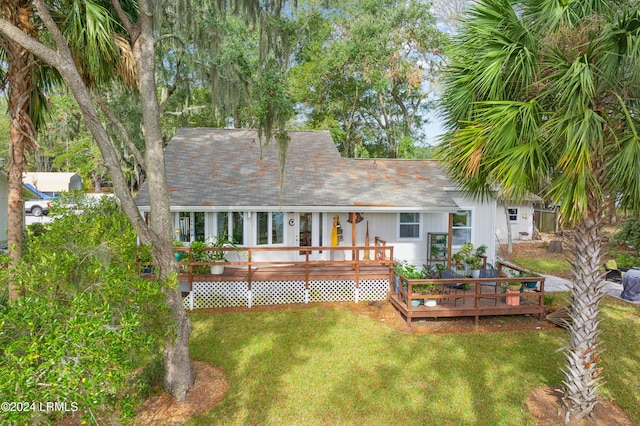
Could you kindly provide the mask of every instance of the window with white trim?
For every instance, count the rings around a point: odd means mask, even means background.
[[[234,244],[241,245],[245,245],[244,236],[244,212],[218,212],[216,215],[216,236],[219,238],[226,238],[233,241]]]
[[[404,212],[399,214],[399,224],[398,239],[419,239],[421,235],[421,214],[414,212]]]
[[[178,212],[177,215],[176,240],[185,243],[189,243],[193,241],[199,240],[203,241],[205,238],[205,212],[186,212]]]
[[[468,242],[471,242],[472,228],[472,210],[461,210],[453,213],[452,228],[452,246],[454,247],[463,245]]]
[[[508,218],[510,223],[514,224],[518,223],[519,212],[519,208],[509,207],[507,210]]]
[[[257,212],[256,241],[258,245],[263,245],[284,244],[284,212]]]

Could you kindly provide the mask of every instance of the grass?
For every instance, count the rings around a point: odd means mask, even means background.
[[[510,259],[510,261],[530,271],[540,273],[554,275],[552,274],[571,271],[571,266],[566,260],[560,257],[537,258],[525,257],[514,257]]]
[[[567,336],[564,330],[522,333],[405,334],[343,309],[315,308],[236,313],[196,313],[191,315],[194,327],[191,342],[191,357],[222,367],[230,379],[231,387],[219,406],[207,413],[191,420],[190,424],[392,424],[418,425],[447,424],[500,425],[534,425],[524,401],[533,389],[543,386],[560,386],[563,355],[557,350]],[[640,422],[640,398],[637,391],[640,384],[640,355],[634,346],[640,339],[640,308],[606,298],[602,336],[607,349],[602,355],[606,384],[603,391],[607,397],[613,398],[636,422]]]
[[[534,425],[525,403],[527,395],[536,387],[561,385],[563,354],[557,351],[568,336],[565,331],[417,335],[402,333],[346,310],[316,307],[310,308],[238,313],[196,313],[191,315],[194,327],[191,339],[192,358],[221,366],[229,377],[231,387],[219,406],[204,415],[192,419],[191,424],[312,424],[497,425]],[[617,402],[635,421],[640,422],[640,355],[635,347],[640,338],[640,308],[606,298],[602,336],[607,349],[602,355],[606,384],[602,392]]]
[[[640,353],[637,348],[640,340],[640,306],[631,304],[618,299],[606,298],[606,307],[603,311],[604,320],[601,324],[603,342],[606,349],[602,354],[602,364],[604,371],[604,377],[606,384],[603,392],[606,396],[614,399],[619,406],[629,414],[636,423],[640,425]]]

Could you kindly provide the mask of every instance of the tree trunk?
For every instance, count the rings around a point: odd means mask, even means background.
[[[140,15],[137,23],[140,33],[132,46],[138,74],[138,82],[142,105],[143,126],[145,131],[145,158],[150,199],[150,226],[155,237],[153,243],[154,259],[159,269],[159,276],[162,281],[176,281],[178,276],[178,266],[173,253],[173,233],[164,161],[164,150],[160,120],[160,112],[155,81],[155,59],[153,29],[153,7],[146,1],[139,1]],[[165,343],[164,352],[164,389],[179,400],[184,400],[188,391],[194,382],[190,362],[188,342],[192,327],[184,308],[178,282],[170,282],[164,285],[166,302],[173,313],[175,339]]]
[[[508,208],[506,204],[505,203],[504,211],[506,220],[507,230],[508,243],[507,252],[510,254],[514,253],[513,252],[513,242],[512,231],[511,222],[509,217]]]
[[[189,357],[188,341],[191,329],[190,322],[182,305],[177,280],[178,265],[173,254],[171,220],[164,164],[164,156],[160,126],[160,117],[154,75],[153,7],[145,0],[138,1],[140,13],[138,22],[134,25],[128,22],[124,23],[130,31],[138,75],[138,81],[142,104],[147,177],[151,202],[150,229],[144,221],[128,189],[128,185],[120,164],[121,157],[115,149],[104,127],[100,121],[88,90],[75,65],[74,59],[61,32],[51,17],[43,0],[33,0],[41,17],[57,47],[55,51],[39,43],[1,18],[0,30],[8,38],[15,40],[58,70],[69,86],[82,112],[84,120],[99,147],[120,204],[133,226],[138,229],[142,243],[151,242],[153,247],[153,259],[159,270],[159,280],[164,289],[168,306],[172,311],[174,321],[167,324],[175,340],[165,343],[165,389],[179,400],[185,400],[187,391],[194,384]]]
[[[102,177],[100,174],[96,174],[95,176],[94,174],[94,192],[99,193],[103,192],[102,191],[101,183],[102,179]]]
[[[10,40],[6,40],[4,44],[8,66],[8,107],[10,118],[10,139],[8,169],[8,232],[7,237],[9,254],[11,258],[11,264],[15,265],[20,260],[22,252],[24,221],[24,208],[22,191],[23,187],[23,174],[26,170],[26,151],[28,147],[35,146],[34,138],[35,132],[29,115],[31,94],[34,89],[31,65],[32,57],[28,51]],[[9,280],[9,300],[15,300],[19,295],[19,291],[14,281]]]
[[[601,204],[591,200],[589,204],[589,211],[580,223],[576,225],[574,235],[574,247],[570,248],[574,255],[573,268],[573,277],[571,287],[572,302],[570,310],[570,341],[565,348],[566,364],[564,371],[564,392],[563,403],[567,411],[565,420],[579,420],[591,414],[600,399],[597,389],[602,383],[600,361],[600,350],[598,319],[600,308],[599,303],[605,294],[603,290],[605,282],[600,271],[603,221]]]

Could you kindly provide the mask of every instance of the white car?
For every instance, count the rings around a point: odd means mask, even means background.
[[[26,213],[30,213],[34,216],[38,217],[43,215],[47,215],[49,212],[51,200],[41,199],[33,199],[29,200],[25,200],[24,203]]]

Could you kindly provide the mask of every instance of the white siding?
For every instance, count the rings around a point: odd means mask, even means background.
[[[510,208],[517,209],[517,217],[515,222],[511,222],[511,232],[513,240],[531,240],[533,235],[533,223],[534,219],[533,214],[533,207],[531,203],[510,203],[506,205],[500,201],[497,208],[496,217],[497,224],[496,229],[496,234],[501,243],[504,244],[508,242],[507,213],[505,207]]]
[[[489,263],[495,264],[496,252],[496,244],[495,240],[496,226],[496,203],[494,199],[487,200],[482,202],[461,196],[454,197],[454,201],[461,206],[461,210],[472,210],[472,242],[476,248],[482,245],[487,245],[487,250],[486,255]]]

